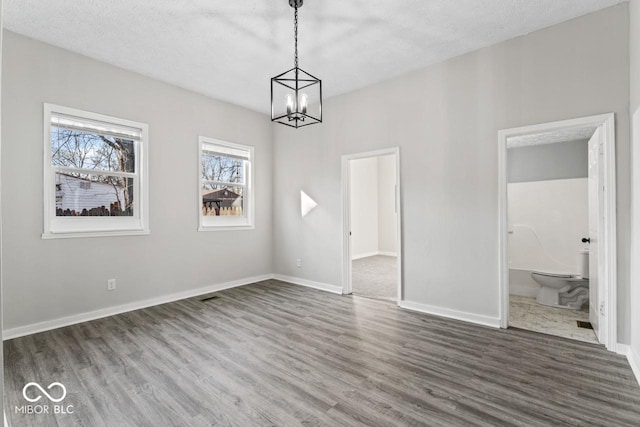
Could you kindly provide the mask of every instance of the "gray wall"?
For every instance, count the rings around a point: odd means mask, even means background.
[[[630,191],[628,5],[623,4],[456,58],[325,102],[323,124],[294,131],[281,127],[276,129],[274,185],[277,189],[275,205],[281,207],[275,220],[275,272],[334,285],[341,285],[342,240],[341,155],[399,146],[401,151],[404,300],[494,318],[499,316],[498,259],[498,130],[609,112],[616,112],[618,204],[619,341],[629,343],[629,227]],[[320,213],[304,223],[296,215],[295,198],[301,188],[309,188],[319,205]],[[295,267],[296,258],[306,259],[301,270]]]
[[[379,221],[378,198],[378,159],[374,157],[355,160],[351,161],[350,168],[351,205],[352,259],[356,259],[377,254],[379,250],[379,236],[378,225]]]
[[[640,3],[636,0],[631,0],[630,5],[630,62],[631,66],[630,79],[631,86],[630,91],[630,111],[633,122],[632,132],[633,136],[633,228],[633,267],[631,305],[632,320],[631,345],[637,369],[640,369]]]
[[[507,171],[507,178],[510,183],[579,178],[586,178],[588,174],[588,159],[587,140],[547,144],[526,147],[512,148],[508,150]]]
[[[2,192],[5,328],[11,328],[240,278],[274,272],[341,286],[341,196],[340,155],[400,145],[403,191],[404,280],[405,300],[492,317],[498,317],[497,130],[608,112],[616,112],[618,207],[619,342],[630,343],[629,282],[630,189],[628,5],[624,4],[453,59],[325,102],[325,123],[296,131],[277,126],[275,132],[266,117],[13,34],[5,33],[2,105]],[[151,236],[41,241],[42,223],[42,102],[50,102],[145,122],[150,124]],[[256,146],[257,228],[253,231],[197,233],[197,135],[205,135]],[[298,194],[305,187],[320,204],[304,223],[300,220]],[[631,50],[635,68],[632,111],[638,112],[638,46]],[[118,278],[118,291],[106,293],[106,278]],[[277,189],[272,206],[272,176]],[[296,258],[304,259],[301,270],[295,267]],[[638,27],[636,5],[633,26]],[[635,293],[635,313],[640,304]],[[633,333],[640,349],[640,335]],[[270,215],[275,205],[278,216]]]
[[[2,105],[2,183],[4,233],[4,316],[6,329],[147,299],[272,272],[272,125],[266,116],[208,98],[9,32],[5,32]],[[43,160],[43,101],[133,120],[149,124],[150,214],[151,235],[142,236],[42,240],[43,222],[42,164]],[[251,231],[198,232],[198,135],[255,146],[256,200],[256,229]],[[117,278],[117,291],[106,292],[106,280]]]
[[[392,155],[377,157],[377,163],[378,175],[377,179],[378,183],[378,229],[379,251],[385,255],[397,255],[397,225],[396,202],[395,190],[396,184],[396,157]]]
[[[395,163],[397,158],[393,155],[382,156],[351,160],[350,165],[351,182],[350,186],[351,196],[351,247],[352,259],[357,259],[378,254],[394,257],[397,253],[397,229],[395,188],[396,184],[396,172]]]

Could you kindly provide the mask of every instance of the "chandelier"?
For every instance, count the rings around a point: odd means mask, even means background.
[[[299,68],[298,53],[298,10],[303,4],[303,0],[289,0],[289,5],[294,8],[294,68],[276,76],[271,79],[271,120],[292,127],[297,128],[322,122],[322,85],[321,80]]]

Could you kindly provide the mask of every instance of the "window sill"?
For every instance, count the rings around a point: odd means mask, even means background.
[[[237,226],[229,225],[223,225],[219,226],[202,226],[198,227],[198,232],[222,231],[235,231],[254,230],[256,226],[252,225],[235,225]]]
[[[150,230],[146,229],[147,230],[128,230],[106,231],[84,232],[68,232],[46,233],[42,233],[42,239],[45,240],[58,239],[81,238],[110,237],[132,236],[141,235],[150,235]]]

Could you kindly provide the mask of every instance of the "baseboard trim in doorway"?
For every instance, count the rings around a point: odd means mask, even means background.
[[[371,252],[355,255],[352,256],[352,260],[357,260],[370,257],[379,255],[380,253],[377,251],[373,252]]]
[[[3,341],[50,330],[107,317],[123,313],[194,297],[210,293],[272,279],[274,275],[268,274],[266,275],[256,276],[212,285],[205,287],[195,289],[162,296],[92,311],[32,324],[9,329],[3,331]]]
[[[398,304],[401,308],[452,319],[459,320],[490,327],[496,328],[500,328],[500,319],[497,317],[486,316],[439,307],[403,300]]]
[[[616,353],[626,357],[633,373],[637,382],[640,386],[640,356],[635,352],[633,350],[631,346],[626,344],[617,343],[615,350]]]
[[[380,256],[397,257],[397,253],[396,252],[376,251],[377,252],[372,252],[363,254],[355,255],[352,257],[352,261],[353,261],[374,256]]]
[[[640,356],[629,346],[625,346],[627,349],[626,356],[637,381],[640,385]],[[621,344],[618,344],[618,348],[622,346]]]
[[[342,286],[337,286],[328,284],[295,277],[277,274],[273,274],[273,279],[298,285],[325,291],[341,295],[343,290]]]
[[[377,255],[384,256],[393,257],[397,257],[397,253],[395,252],[389,252],[381,251],[377,253],[379,254]]]

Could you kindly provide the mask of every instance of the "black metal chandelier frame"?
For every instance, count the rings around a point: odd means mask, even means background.
[[[303,4],[303,0],[289,0],[289,4],[294,10],[294,67],[276,76],[271,79],[271,120],[294,128],[298,128],[322,122],[322,81],[299,67],[298,52],[298,10]],[[279,85],[293,91],[295,99],[291,106],[284,114],[276,115],[276,110],[274,96],[274,86]],[[301,105],[300,98],[301,91],[314,85],[318,85],[319,101],[318,111],[319,113],[317,117],[309,113],[307,104]]]

